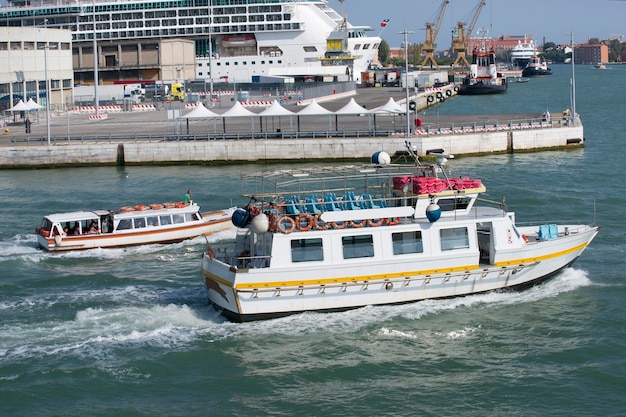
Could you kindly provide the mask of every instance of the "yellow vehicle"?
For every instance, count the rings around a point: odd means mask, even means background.
[[[185,88],[183,84],[181,83],[172,83],[170,90],[170,92],[169,99],[175,101],[184,101],[185,95]]]

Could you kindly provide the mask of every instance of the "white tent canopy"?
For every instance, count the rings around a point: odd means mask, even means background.
[[[373,111],[373,113],[380,114],[406,114],[406,109],[400,106],[391,96],[386,104]]]
[[[11,108],[6,111],[9,111],[15,112],[18,111],[26,111],[30,110],[26,104],[20,99],[18,103],[16,104]]]
[[[271,105],[258,114],[260,116],[291,116],[295,114],[291,111],[286,109],[279,104],[277,100],[274,100]]]
[[[337,115],[360,114],[367,114],[371,112],[364,108],[355,101],[352,97],[349,102],[341,108],[333,113]]]
[[[297,113],[298,116],[303,115],[329,115],[333,113],[327,109],[318,104],[314,99],[310,103]]]
[[[42,109],[45,107],[38,104],[38,103],[34,101],[32,97],[28,99],[28,101],[24,104],[26,105],[28,110],[37,110]]]
[[[207,108],[201,103],[198,103],[197,107],[182,117],[183,118],[188,118],[186,119],[195,118],[212,118],[219,117],[219,115],[213,112]]]
[[[235,101],[234,105],[224,113],[218,116],[223,118],[232,117],[246,117],[255,116],[257,114],[243,107],[239,101]]]

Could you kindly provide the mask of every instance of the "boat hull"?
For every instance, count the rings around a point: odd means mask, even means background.
[[[214,253],[203,255],[202,270],[210,302],[230,320],[240,322],[280,317],[307,311],[324,312],[342,311],[370,305],[389,305],[410,303],[428,299],[448,298],[499,290],[519,290],[545,281],[573,263],[580,255],[598,232],[598,227],[588,227],[555,240],[533,242],[523,248],[500,253],[491,264],[479,259],[481,254],[470,252],[456,258],[454,263],[448,263],[443,259],[430,259],[425,262],[408,259],[394,264],[374,260],[354,265],[321,267],[304,270],[300,269],[250,268],[237,268],[216,260]]]
[[[499,94],[507,92],[507,84],[501,85],[477,84],[473,85],[460,85],[458,93],[460,95],[476,95],[495,94]]]
[[[552,71],[549,69],[528,68],[525,68],[522,72],[522,76],[525,77],[541,76],[545,76],[552,75]]]

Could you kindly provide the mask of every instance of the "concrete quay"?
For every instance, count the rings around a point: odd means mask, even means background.
[[[41,168],[69,166],[173,164],[198,164],[311,160],[333,160],[368,159],[374,151],[382,150],[392,154],[405,148],[404,141],[409,140],[421,156],[433,148],[457,155],[479,155],[495,153],[522,152],[584,146],[584,129],[579,121],[569,124],[562,120],[542,121],[541,115],[527,114],[470,115],[440,116],[428,115],[420,116],[422,124],[410,136],[406,136],[406,118],[399,116],[289,116],[266,118],[238,118],[225,120],[194,120],[189,123],[168,119],[166,111],[109,114],[106,119],[89,119],[87,115],[63,115],[51,118],[51,142],[48,146],[45,119],[33,124],[30,135],[10,129],[9,135],[0,136],[0,168]],[[384,105],[390,96],[397,100],[404,98],[402,89],[358,89],[357,102],[369,109]],[[350,98],[344,98],[323,104],[331,110],[340,109]]]

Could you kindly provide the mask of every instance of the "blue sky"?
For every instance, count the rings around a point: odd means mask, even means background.
[[[487,0],[477,21],[472,37],[476,35],[477,28],[487,28],[490,36],[530,34],[538,44],[543,44],[543,39],[560,44],[570,42],[569,33],[573,32],[575,43],[581,43],[592,37],[603,39],[618,34],[626,35],[626,1],[612,0]],[[410,43],[421,43],[425,40],[425,22],[435,22],[437,12],[441,4],[441,0],[344,0],[343,11],[347,14],[349,22],[355,25],[368,25],[375,29],[375,34],[380,31],[380,22],[384,19],[391,19],[381,36],[393,47],[399,47],[404,37],[397,32],[407,29],[416,32],[408,37]],[[437,41],[439,45],[450,44],[452,28],[456,26],[457,21],[469,22],[478,0],[451,0],[447,6]],[[338,0],[330,0],[329,5],[339,12],[340,5]]]

